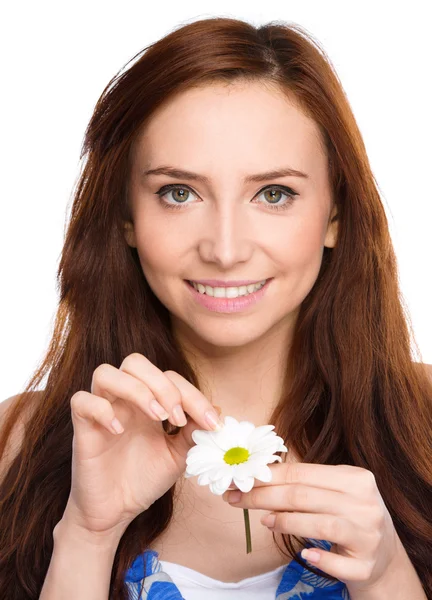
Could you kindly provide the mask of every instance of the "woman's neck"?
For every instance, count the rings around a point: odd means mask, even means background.
[[[229,415],[239,420],[249,420],[257,426],[267,424],[281,397],[289,358],[289,337],[286,326],[281,325],[277,331],[272,331],[248,344],[235,347],[216,347],[190,336],[186,337],[185,332],[176,332],[185,355],[197,374],[201,391],[214,405],[220,407],[222,417]]]

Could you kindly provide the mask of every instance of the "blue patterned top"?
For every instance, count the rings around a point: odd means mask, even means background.
[[[126,573],[125,580],[129,595],[129,600],[185,600],[180,591],[168,574],[163,571],[156,551],[147,550],[136,558]],[[282,574],[280,582],[276,591],[275,600],[351,600],[346,585],[340,581],[334,582],[312,573],[293,560],[286,567]],[[328,551],[331,547],[332,543],[322,540],[311,540],[315,546]],[[142,594],[139,594],[144,579]],[[144,578],[144,568],[146,574]]]

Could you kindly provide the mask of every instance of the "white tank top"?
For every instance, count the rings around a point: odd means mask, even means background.
[[[183,597],[189,600],[232,600],[274,600],[279,583],[286,565],[281,566],[272,571],[244,579],[238,582],[224,582],[214,579],[187,567],[164,560],[160,560],[163,571],[169,575],[180,591]]]

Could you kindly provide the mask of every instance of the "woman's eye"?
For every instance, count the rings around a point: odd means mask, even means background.
[[[271,191],[273,194],[276,190],[276,196],[270,196],[270,200],[273,200],[268,205],[268,207],[274,210],[282,210],[290,207],[293,203],[295,199],[294,197],[298,195],[295,191],[290,188],[286,186],[275,186],[271,187],[268,187],[261,191],[258,195],[264,195]],[[281,198],[281,196],[285,196],[286,200],[283,204],[276,204]]]
[[[184,206],[192,203],[185,203],[192,191],[187,185],[174,184],[170,184],[161,187],[156,193],[163,206],[169,209],[180,209]],[[294,197],[298,195],[294,190],[286,186],[277,185],[279,186],[268,186],[259,191],[255,198],[265,194],[270,191],[274,194],[266,198],[265,206],[273,210],[282,210],[288,208],[294,201]],[[162,198],[172,192],[174,192],[172,196],[174,203],[170,203]],[[285,201],[281,203],[279,201],[285,197]]]
[[[163,205],[168,208],[182,208],[182,206],[188,198],[191,191],[187,186],[183,186],[176,184],[172,184],[161,187],[156,194],[160,200]],[[172,191],[179,195],[175,199],[181,200],[179,204],[171,204],[162,199],[163,197],[168,195]]]

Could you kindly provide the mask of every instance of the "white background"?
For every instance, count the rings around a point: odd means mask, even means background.
[[[140,50],[182,24],[207,17],[228,16],[242,18],[257,26],[276,19],[300,24],[322,43],[339,75],[364,138],[372,169],[379,185],[399,263],[400,281],[424,363],[432,363],[431,281],[432,233],[431,153],[432,119],[431,65],[432,47],[428,2],[362,1],[265,1],[265,11],[259,2],[241,1],[156,2],[134,1],[111,2],[91,0],[69,3],[39,1],[10,2],[1,12],[2,29],[0,53],[3,91],[0,95],[2,144],[0,261],[2,286],[0,319],[1,353],[0,401],[22,390],[49,342],[58,300],[55,278],[71,201],[71,192],[79,171],[79,155],[84,132],[96,102],[110,79]]]

